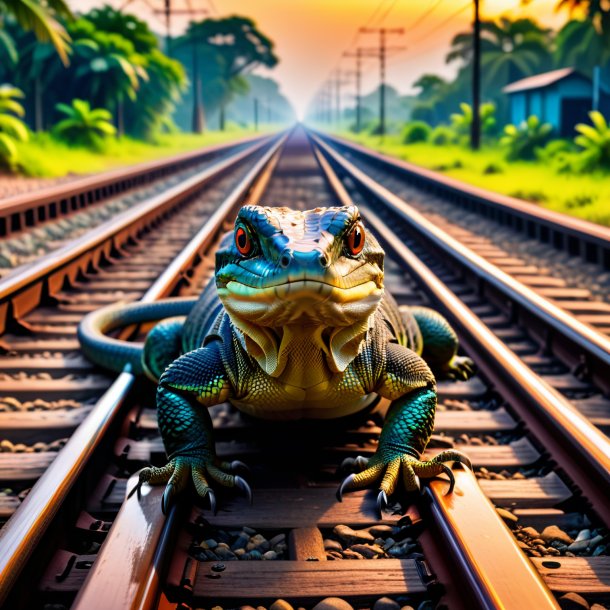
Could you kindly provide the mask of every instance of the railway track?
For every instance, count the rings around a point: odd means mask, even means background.
[[[431,303],[450,316],[467,351],[482,371],[473,381],[439,384],[440,405],[430,452],[456,445],[472,457],[479,486],[470,472],[456,469],[457,493],[445,497],[447,482],[434,480],[422,497],[402,497],[379,517],[373,493],[355,492],[339,505],[333,495],[342,475],[335,468],[343,459],[374,452],[380,421],[377,415],[321,432],[320,427],[255,425],[224,404],[213,410],[219,456],[244,459],[253,467],[254,507],[233,496],[221,496],[218,516],[183,502],[165,520],[160,513],[161,488],[144,488],[142,497],[124,498],[137,479],[132,476],[141,466],[165,461],[156,426],[153,388],[124,371],[97,401],[87,417],[5,527],[0,542],[1,594],[8,607],[214,607],[262,606],[276,610],[292,607],[397,609],[410,606],[414,608],[553,608],[561,596],[583,595],[589,604],[610,599],[610,568],[607,555],[608,439],[529,366],[541,364],[516,355],[481,321],[496,322],[501,313],[456,270],[448,257],[427,249],[407,234],[404,220],[352,172],[321,142],[312,145],[299,130],[292,133],[279,154],[268,151],[209,219],[202,225],[185,250],[148,291],[131,297],[149,300],[170,294],[195,295],[212,272],[210,257],[218,233],[243,200],[306,208],[355,201],[387,248],[386,286],[402,304]],[[149,265],[152,255],[134,265]],[[231,561],[244,557],[267,561]],[[326,596],[344,599],[321,603]],[[539,357],[549,367],[550,356]]]

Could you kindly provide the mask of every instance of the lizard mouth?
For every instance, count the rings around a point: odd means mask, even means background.
[[[310,279],[304,279],[295,281],[289,281],[274,285],[263,287],[255,287],[233,280],[226,283],[223,288],[219,287],[219,291],[224,290],[233,297],[250,301],[268,301],[276,299],[290,301],[304,299],[304,300],[323,301],[329,300],[345,302],[350,302],[367,296],[373,291],[379,289],[376,283],[371,280],[349,287],[342,287],[326,282]]]
[[[368,318],[377,306],[383,295],[383,288],[378,286],[375,281],[369,280],[350,287],[342,287],[316,280],[308,279],[288,282],[262,288],[255,288],[233,280],[218,288],[218,294],[229,315],[261,326],[274,327],[297,323],[304,324],[317,324],[327,327],[347,326]]]

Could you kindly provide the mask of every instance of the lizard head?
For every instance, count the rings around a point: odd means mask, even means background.
[[[355,206],[319,208],[306,211],[296,211],[283,207],[265,207],[248,205],[238,213],[233,232],[224,236],[216,256],[216,282],[219,296],[232,322],[243,334],[249,353],[253,354],[268,373],[277,375],[281,372],[283,345],[288,340],[287,327],[304,327],[326,352],[332,370],[343,371],[356,355],[383,295],[383,268],[384,252],[375,238],[366,229]]]

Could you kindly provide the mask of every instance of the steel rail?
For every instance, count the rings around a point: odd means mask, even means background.
[[[481,490],[472,473],[463,470],[455,471],[456,488],[453,494],[446,495],[448,482],[441,480],[432,483],[427,493],[431,499],[431,511],[437,527],[454,557],[457,566],[479,608],[487,610],[497,609],[518,610],[522,608],[555,609],[559,607],[552,594],[534,567],[517,545],[512,535]],[[431,271],[409,250],[395,236],[375,215],[361,208],[369,226],[373,227],[377,236],[389,245],[422,286],[431,283],[444,311],[451,311],[457,299]],[[351,198],[324,155],[328,148],[321,152],[314,147],[318,163],[342,205],[353,205]],[[485,327],[475,329],[490,334],[489,330]],[[473,511],[476,507],[476,517],[473,521]],[[320,144],[319,140],[314,137],[314,144]],[[479,351],[474,349],[470,352],[479,355]],[[463,329],[454,324],[458,332]],[[462,308],[467,308],[459,302]]]
[[[65,278],[74,279],[78,270],[84,271],[95,255],[100,256],[102,252],[108,253],[114,248],[120,247],[130,236],[130,232],[137,230],[198,191],[204,186],[265,146],[273,138],[268,138],[257,142],[250,147],[212,165],[199,174],[188,179],[132,208],[128,209],[62,247],[27,265],[18,268],[13,272],[0,279],[0,332],[3,332],[8,322],[27,313],[36,306],[44,291],[51,295],[62,287]]]
[[[321,132],[314,132],[320,137],[408,179],[417,185],[449,198],[455,203],[468,209],[483,210],[487,212],[485,216],[501,222],[506,218],[514,218],[518,222],[502,222],[516,230],[521,230],[560,249],[553,234],[562,235],[563,249],[610,268],[610,228],[581,219],[540,207],[520,199],[496,193],[474,186],[405,161],[393,158],[342,138]],[[599,249],[600,254],[594,257],[587,250],[587,245]],[[569,239],[576,239],[582,246],[576,252]],[[541,227],[549,233],[547,240],[541,233]]]
[[[187,152],[154,161],[141,163],[127,167],[76,179],[68,183],[49,187],[43,190],[16,195],[0,201],[0,237],[11,233],[13,224],[21,225],[16,230],[20,230],[27,226],[35,226],[34,212],[38,212],[41,220],[56,218],[95,202],[107,194],[111,195],[121,192],[137,184],[142,184],[156,178],[192,165],[206,158],[265,138],[258,135]]]
[[[53,462],[34,486],[17,511],[0,531],[0,605],[4,602],[16,580],[79,477],[82,473],[114,420],[134,383],[134,376],[127,372],[123,372],[101,398],[84,421],[76,430]],[[238,206],[257,178],[284,143],[286,135],[278,139],[226,198],[218,209],[186,247],[190,255],[179,255],[164,274],[153,285],[142,298],[142,302],[150,302],[169,293],[175,285],[175,276],[181,276],[189,260],[193,260],[218,234],[222,227],[224,219]]]
[[[545,445],[563,469],[582,490],[605,523],[610,524],[610,506],[607,500],[610,495],[610,439],[574,408],[566,398],[536,374],[512,351],[451,291],[438,279],[386,224],[368,209],[364,215],[378,237],[395,253],[419,284],[437,303],[441,303],[446,316],[457,331],[464,346],[479,357],[480,368],[498,389],[513,397],[511,406]],[[389,198],[398,199],[382,187],[374,183],[314,136],[325,154],[358,184],[366,179],[367,191],[384,204]],[[442,250],[453,256],[451,237],[444,235],[446,247]],[[427,227],[435,232],[438,240],[443,239],[443,232],[433,227]],[[413,228],[420,215],[407,219]],[[402,204],[403,219],[408,206]]]
[[[423,236],[442,252],[476,275],[481,280],[499,291],[560,335],[570,340],[601,366],[606,375],[610,368],[610,339],[583,323],[567,312],[538,294],[486,260],[437,227],[406,202],[372,179],[315,135],[316,141],[335,163],[339,167],[374,197],[395,213],[418,234]]]

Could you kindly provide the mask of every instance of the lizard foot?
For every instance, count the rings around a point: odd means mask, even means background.
[[[376,454],[369,460],[367,468],[358,473],[349,475],[342,483],[337,492],[337,498],[340,502],[345,491],[365,488],[374,483],[381,478],[380,491],[377,500],[377,505],[380,512],[388,505],[388,498],[396,489],[400,474],[406,491],[416,491],[420,489],[419,478],[432,478],[442,473],[448,476],[450,483],[448,493],[452,493],[455,483],[455,479],[451,469],[443,462],[459,462],[472,469],[471,461],[461,452],[454,450],[448,450],[440,453],[432,459],[425,461],[421,461],[408,454],[403,454],[393,457],[389,460],[384,460]]]
[[[140,473],[137,489],[139,494],[139,489],[143,483],[154,485],[167,483],[162,499],[162,513],[167,514],[175,496],[186,488],[188,482],[191,478],[198,494],[202,498],[209,498],[210,508],[216,515],[216,498],[213,490],[208,483],[208,477],[220,485],[231,488],[237,488],[245,494],[251,504],[252,500],[252,491],[247,482],[240,476],[232,473],[248,469],[241,461],[224,462],[195,457],[178,456],[162,467],[152,467],[144,468]]]
[[[471,378],[476,373],[476,366],[470,358],[456,355],[444,366],[437,371],[437,378],[455,380],[461,380],[465,381]]]

